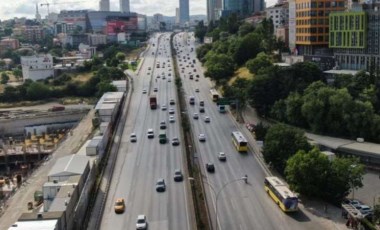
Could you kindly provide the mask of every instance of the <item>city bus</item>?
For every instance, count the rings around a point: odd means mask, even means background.
[[[242,135],[242,133],[238,131],[234,131],[233,133],[232,131],[232,141],[236,148],[238,152],[247,152],[248,150],[247,142],[246,138]]]
[[[164,130],[160,130],[159,135],[159,143],[161,144],[165,144],[167,141],[166,131]]]
[[[298,197],[288,188],[286,184],[285,184],[277,177],[266,177],[264,182],[264,186],[265,190],[268,194],[275,202],[284,212],[294,212],[298,210]]]
[[[219,95],[217,91],[215,89],[211,89],[210,91],[211,95],[213,101],[215,102],[219,99]]]

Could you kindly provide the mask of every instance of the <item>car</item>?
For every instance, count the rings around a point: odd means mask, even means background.
[[[219,152],[218,155],[218,159],[221,161],[226,161],[226,156],[224,152]]]
[[[147,224],[148,226],[147,222],[146,217],[145,215],[138,215],[136,223],[136,229],[139,230],[146,230],[147,228]]]
[[[202,100],[200,100],[199,104],[201,105],[199,106],[204,106],[204,101]]]
[[[197,73],[196,78],[199,78],[199,75]]]
[[[163,192],[167,189],[166,188],[165,180],[161,178],[157,180],[156,185],[156,191],[159,192]]]
[[[114,206],[115,213],[120,214],[118,213],[123,213],[125,210],[125,202],[123,198],[120,198],[116,199]]]
[[[205,123],[210,123],[210,117],[206,116],[204,118]]]
[[[183,180],[183,175],[180,169],[176,169],[174,173],[174,181],[179,182]]]
[[[196,87],[195,92],[197,92],[198,94],[199,90],[198,87],[197,89]]]
[[[142,91],[143,94],[146,94],[147,92],[146,88],[145,90],[144,88]]]
[[[215,171],[215,167],[213,163],[206,163],[206,168],[207,172],[214,173]]]
[[[175,117],[173,116],[169,116],[169,121],[170,123],[174,123],[175,121]]]
[[[204,113],[205,112],[205,108],[204,107],[200,107],[199,110],[200,113]]]
[[[153,129],[148,129],[147,132],[147,137],[150,138],[154,138],[154,133]]]
[[[171,76],[171,73],[168,73],[168,76]]]
[[[135,133],[131,133],[130,136],[130,141],[132,142],[136,142],[137,141],[137,137]]]
[[[174,114],[175,112],[174,108],[170,108],[169,110],[169,114]]]
[[[156,86],[153,91],[156,92],[158,91],[158,88]]]
[[[170,104],[171,105],[175,105],[175,100],[174,99],[170,99],[169,105]]]
[[[166,122],[165,121],[161,121],[160,124],[160,129],[166,129]]]
[[[166,79],[165,75],[163,75],[162,78],[164,81]]]
[[[194,68],[194,65],[192,63],[191,67]]]
[[[178,146],[180,144],[179,139],[178,137],[174,137],[173,139],[172,137],[172,145],[174,146]]]
[[[193,69],[193,72],[196,72],[196,69]]]
[[[197,83],[199,81],[197,77],[195,80]]]
[[[150,72],[148,72],[147,75],[150,75]]]
[[[349,204],[353,206],[353,207],[357,209],[361,207],[360,206],[363,204],[359,201],[357,200],[349,200]]]
[[[362,215],[366,215],[374,213],[373,212],[373,210],[370,206],[366,205],[362,205],[358,208],[357,208],[360,212]]]
[[[168,80],[168,82],[171,82],[171,77],[169,77]]]
[[[205,134],[201,134],[203,133],[199,134],[198,138],[200,142],[205,142],[206,140],[206,138]]]
[[[151,67],[149,67],[148,70],[151,70]]]
[[[193,116],[194,119],[198,119],[199,117],[198,113],[194,113]]]

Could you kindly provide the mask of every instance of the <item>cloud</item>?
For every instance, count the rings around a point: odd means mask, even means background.
[[[50,4],[49,8],[50,12],[60,12],[60,10],[76,10],[85,9],[98,10],[100,0],[67,0],[63,1],[59,0],[16,0],[9,4],[9,2],[5,0],[0,0],[0,19],[2,20],[17,17],[26,17],[31,19],[35,18],[35,4],[38,2],[39,11],[42,17],[45,17],[47,13],[47,6],[40,6],[41,3],[49,2]],[[152,15],[158,13],[170,16],[175,16],[175,10],[179,5],[179,0],[130,0],[130,5],[131,11],[143,14]],[[206,14],[206,0],[190,0],[190,14]],[[119,11],[119,0],[110,0],[110,7],[112,11]],[[71,4],[63,4],[63,2],[76,2]]]

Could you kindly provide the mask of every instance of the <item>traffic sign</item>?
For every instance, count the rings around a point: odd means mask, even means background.
[[[234,101],[227,98],[220,98],[219,100],[218,98],[217,105],[227,105],[232,104],[230,103]]]

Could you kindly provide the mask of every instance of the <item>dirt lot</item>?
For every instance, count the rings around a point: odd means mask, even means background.
[[[234,82],[237,77],[248,79],[253,79],[253,73],[252,75],[246,67],[243,67],[239,68],[236,72],[235,70],[234,76],[230,79],[228,84],[230,85]]]

